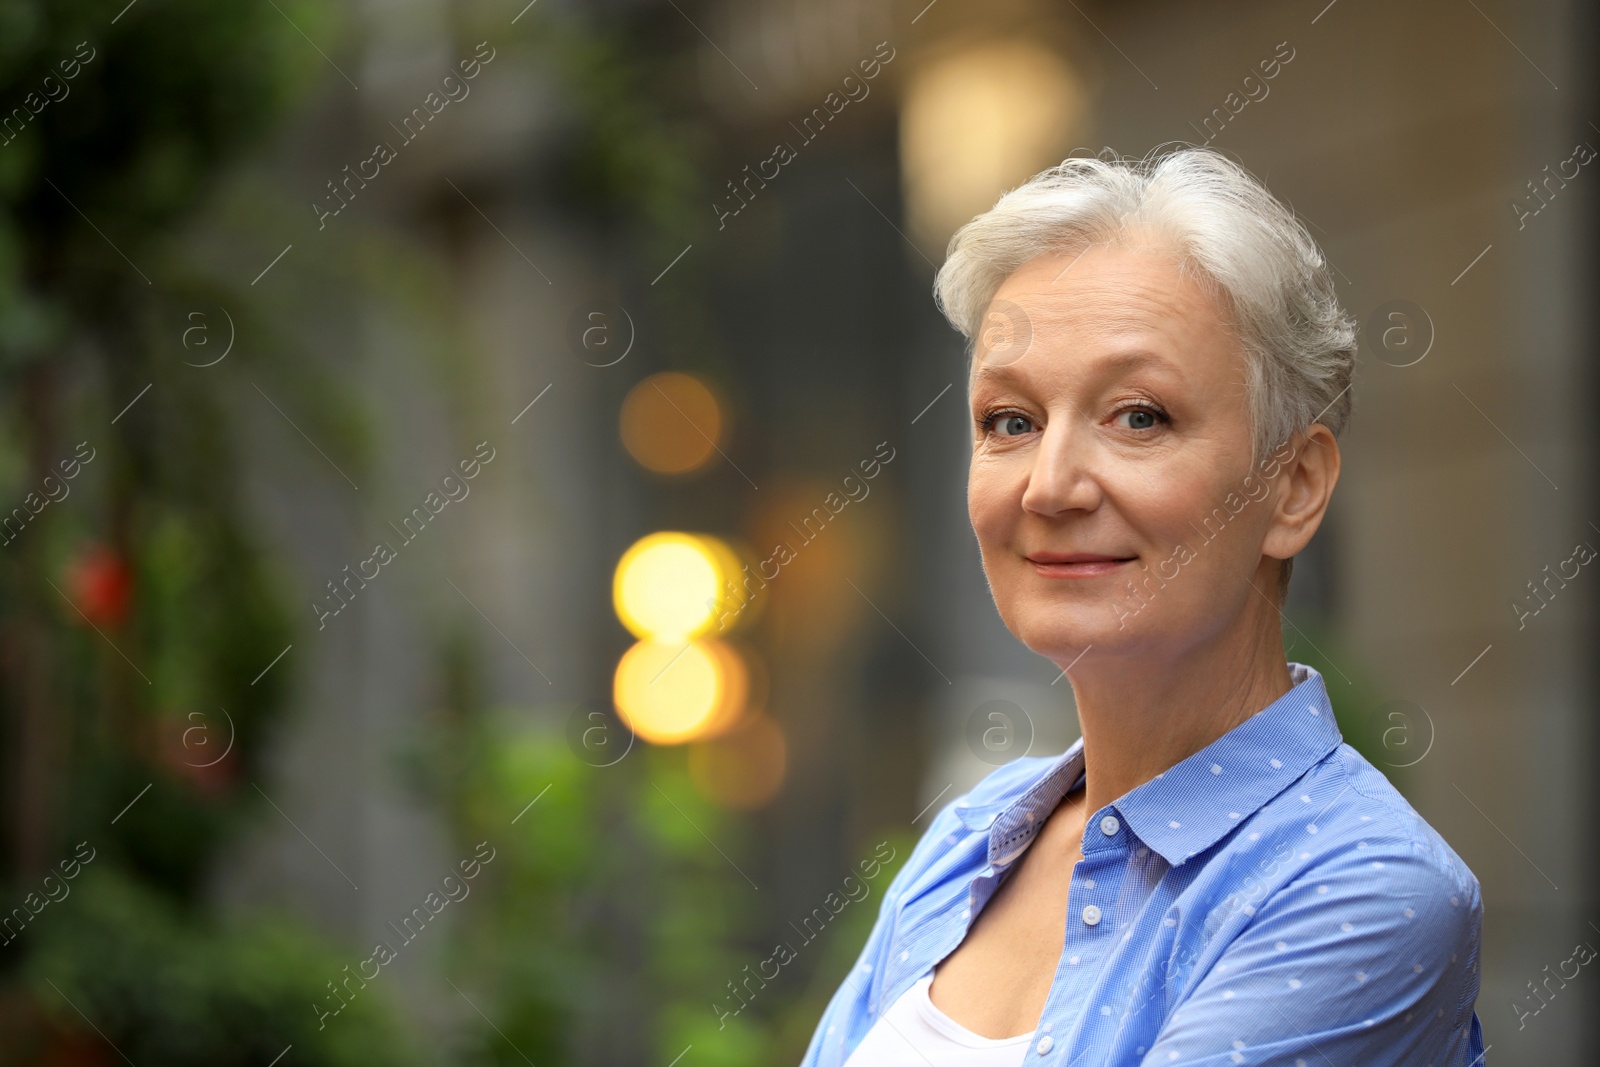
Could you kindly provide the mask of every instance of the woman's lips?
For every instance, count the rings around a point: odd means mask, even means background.
[[[1117,557],[1108,555],[1088,553],[1036,553],[1026,557],[1040,576],[1048,578],[1092,578],[1114,573],[1132,563],[1136,557]]]

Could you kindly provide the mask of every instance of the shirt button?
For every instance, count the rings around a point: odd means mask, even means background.
[[[1044,1055],[1048,1053],[1053,1046],[1053,1038],[1047,1034],[1045,1037],[1041,1038],[1036,1047],[1039,1055]]]
[[[1104,835],[1109,837],[1115,836],[1120,828],[1120,821],[1115,817],[1107,814],[1100,822],[1100,827]]]
[[[1102,915],[1101,910],[1096,906],[1091,904],[1085,907],[1081,913],[1083,922],[1090,926],[1095,926],[1101,921]]]

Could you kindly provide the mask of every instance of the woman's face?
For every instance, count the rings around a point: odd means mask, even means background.
[[[1251,468],[1251,430],[1245,392],[1245,357],[1218,304],[1164,252],[1096,244],[1080,255],[1040,257],[1014,272],[997,291],[975,348],[971,399],[975,435],[969,482],[969,512],[994,600],[1007,627],[1029,647],[1064,667],[1092,645],[1097,654],[1178,656],[1235,622],[1251,597],[1276,597],[1277,562],[1262,556],[1276,496]]]

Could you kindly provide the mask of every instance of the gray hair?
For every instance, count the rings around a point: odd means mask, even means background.
[[[1182,270],[1213,293],[1243,344],[1247,369],[1245,391],[1251,420],[1252,466],[1296,432],[1318,421],[1338,436],[1349,418],[1356,345],[1356,322],[1341,309],[1325,257],[1297,217],[1241,166],[1211,148],[1184,148],[1139,159],[1071,157],[1003,195],[993,208],[957,230],[934,282],[935,303],[968,340],[976,338],[996,291],[1014,271],[1040,255],[1077,253],[1096,243],[1128,242],[1140,234],[1179,254]]]

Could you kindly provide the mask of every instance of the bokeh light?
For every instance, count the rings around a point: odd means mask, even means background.
[[[729,569],[738,567],[732,550],[714,538],[679,532],[658,532],[638,540],[620,558],[613,580],[614,606],[619,618],[636,637],[681,643],[713,626],[726,597],[726,584],[733,576]]]
[[[645,378],[629,391],[621,406],[620,433],[624,446],[638,463],[657,473],[679,474],[694,470],[706,462],[716,450],[723,428],[721,408],[712,392],[697,377],[677,372],[663,372]]]
[[[687,756],[691,779],[704,796],[729,808],[749,810],[761,807],[775,796],[784,783],[787,763],[787,744],[781,728],[771,717],[764,714],[746,714],[735,727],[714,738],[692,745]]]
[[[646,741],[658,744],[675,744],[713,736],[737,723],[748,690],[746,669],[739,655],[723,642],[708,639],[687,642],[639,641],[619,660],[614,679],[614,699],[617,709],[631,730]]]
[[[991,206],[998,195],[1060,159],[1066,147],[1083,134],[1088,97],[1077,74],[1061,57],[1047,47],[1029,40],[991,42],[950,53],[915,70],[905,90],[900,131],[900,145],[908,218],[915,236],[941,245],[956,228]]]

